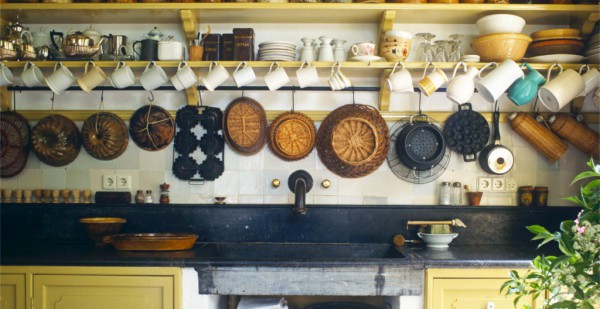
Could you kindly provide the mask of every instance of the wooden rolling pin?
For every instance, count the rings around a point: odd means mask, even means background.
[[[449,225],[466,228],[467,226],[459,219],[453,219],[455,220],[441,221],[407,221],[407,225]]]

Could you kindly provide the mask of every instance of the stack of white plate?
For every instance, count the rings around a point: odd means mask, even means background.
[[[589,39],[586,45],[584,52],[584,54],[586,57],[587,62],[591,63],[596,64],[600,63],[600,33],[596,33]]]
[[[285,41],[268,41],[259,44],[258,56],[258,60],[267,61],[295,61],[296,55],[296,46],[294,43]]]

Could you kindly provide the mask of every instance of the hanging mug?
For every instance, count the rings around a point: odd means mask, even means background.
[[[386,85],[389,91],[396,92],[406,92],[413,93],[414,90],[412,82],[412,78],[408,69],[407,70],[402,62],[396,62],[389,76],[386,81]],[[401,69],[397,72],[396,69],[400,64]]]
[[[599,71],[595,68],[590,68],[589,65],[585,64],[580,67],[579,72],[583,79],[585,84],[583,92],[578,95],[581,96],[585,96],[598,86],[600,82],[600,71]],[[582,74],[584,69],[587,69],[586,73]]]
[[[571,69],[564,70],[560,64],[556,63],[549,68],[547,78],[547,82],[539,91],[538,96],[541,103],[552,112],[558,112],[581,93],[585,89],[584,78],[575,71]],[[550,79],[552,71],[554,67],[559,67],[560,72],[554,79]]]
[[[463,104],[469,102],[471,98],[474,93],[475,87],[474,79],[476,78],[480,71],[474,67],[467,67],[466,63],[462,62],[458,62],[454,69],[453,73],[452,78],[448,84],[446,92],[447,97],[453,102],[459,104]],[[464,74],[457,76],[456,75],[458,68],[462,66]]]
[[[46,78],[46,83],[51,90],[56,94],[59,95],[75,82],[75,77],[67,67],[61,62],[57,62],[54,67],[54,71],[50,76]]]
[[[421,92],[427,96],[431,95],[444,84],[448,81],[446,74],[442,70],[437,68],[435,64],[430,62],[425,66],[422,79],[418,82],[418,86]],[[431,73],[427,74],[427,70],[430,64],[434,65]]]
[[[280,66],[277,62],[273,62],[269,68],[269,72],[265,75],[264,80],[266,84],[270,91],[274,91],[287,84],[290,80],[288,76],[283,67]],[[277,65],[276,69],[273,69],[274,65]]]
[[[498,100],[503,93],[519,78],[524,78],[524,74],[523,71],[516,62],[510,59],[506,59],[502,63],[498,64],[494,62],[491,62],[485,65],[480,71],[478,75],[481,79],[474,85],[482,97],[487,101],[492,103]],[[489,72],[485,77],[481,77],[481,73],[487,68],[492,65],[497,67],[493,71]]]
[[[526,104],[530,102],[536,98],[539,89],[546,81],[544,76],[534,69],[528,64],[525,61],[520,67],[527,67],[529,72],[523,79],[519,79],[512,84],[508,90],[508,97],[515,105],[520,106]]]

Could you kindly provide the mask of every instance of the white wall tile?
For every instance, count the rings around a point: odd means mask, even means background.
[[[239,172],[229,171],[225,171],[220,177],[215,180],[214,185],[215,190],[214,191],[215,196],[222,196],[237,195],[239,191]]]
[[[261,195],[240,195],[238,198],[238,202],[241,204],[263,204],[264,200],[263,196]]]
[[[88,188],[90,187],[89,170],[85,169],[73,168],[66,168],[66,189],[75,189]]]
[[[66,189],[66,169],[62,167],[57,167],[55,168],[46,168],[42,170],[42,187],[45,189]]]
[[[26,168],[17,176],[12,178],[18,179],[18,183],[19,183],[18,187],[22,189],[34,189],[42,187],[42,169],[30,169]],[[1,182],[3,183],[7,178],[2,178]],[[4,185],[0,186],[4,188]],[[87,178],[87,172],[86,175]]]
[[[239,171],[239,195],[264,195],[264,176],[262,171]]]
[[[265,195],[263,200],[264,204],[286,204],[288,199],[287,195]]]

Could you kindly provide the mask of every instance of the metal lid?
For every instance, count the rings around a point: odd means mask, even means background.
[[[461,187],[462,186],[460,182],[454,182],[453,185],[455,187]]]
[[[450,186],[450,182],[442,182],[441,185],[444,186]]]
[[[155,27],[146,35],[147,37],[147,38],[159,41],[160,40],[162,39],[163,35],[161,31],[156,27]]]

